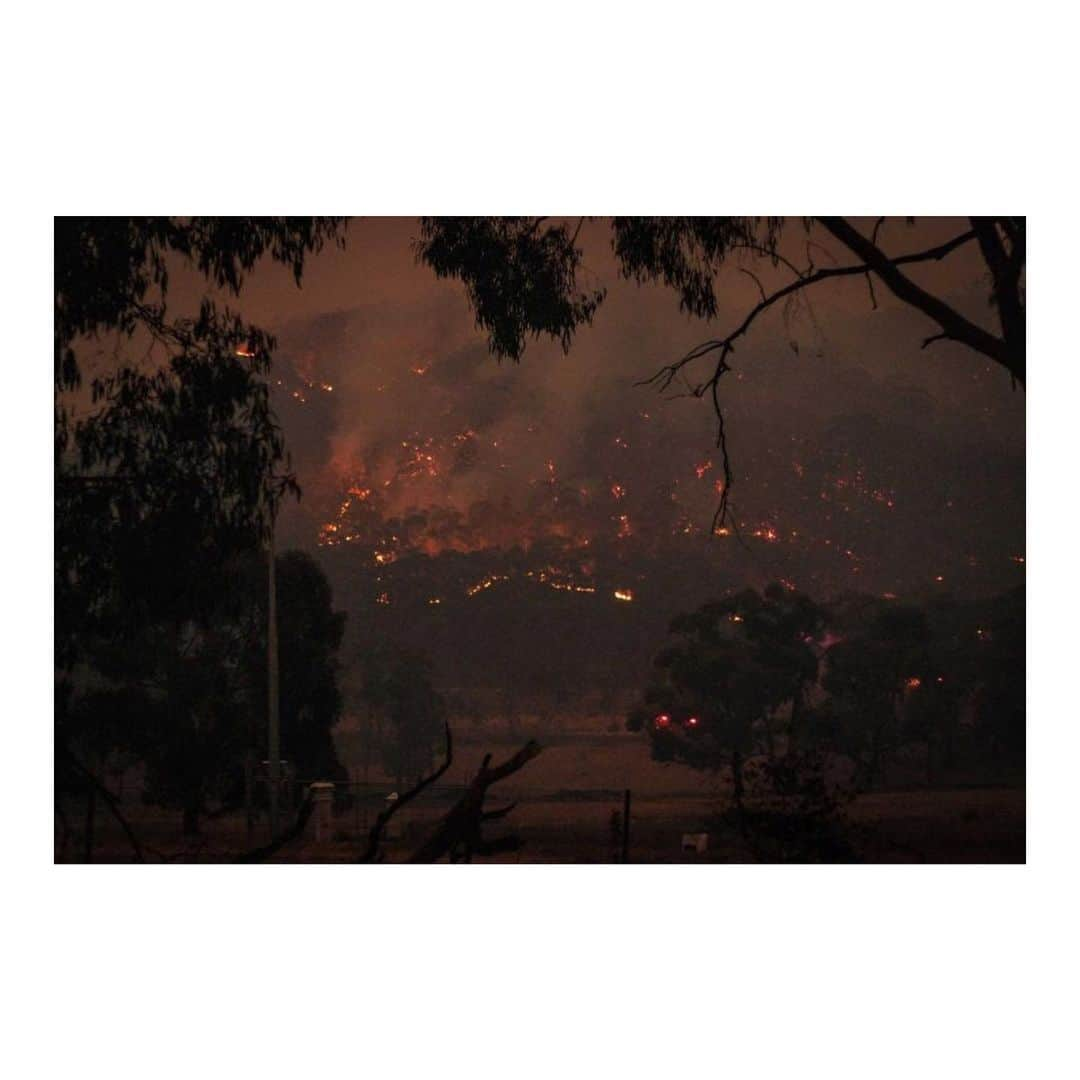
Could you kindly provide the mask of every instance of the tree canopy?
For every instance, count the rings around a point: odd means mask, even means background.
[[[215,589],[210,569],[265,536],[281,495],[298,491],[265,383],[275,339],[207,294],[195,314],[172,315],[168,301],[170,267],[185,261],[202,275],[208,288],[238,295],[246,274],[263,255],[289,266],[299,282],[306,256],[342,232],[337,219],[60,218],[55,225],[55,564],[58,662],[63,666],[75,661],[77,635],[91,631],[109,606],[124,610],[126,627],[137,631],[139,611],[152,615],[192,604]],[[79,352],[89,341],[117,335],[117,365],[91,382],[89,408],[74,409],[75,392],[82,382]]]
[[[770,585],[762,595],[751,589],[706,604],[671,621],[672,641],[658,651],[639,704],[628,717],[627,728],[647,733],[654,758],[714,770],[730,765],[739,795],[740,765],[750,754],[764,754],[773,780],[785,774],[784,762],[803,763],[830,752],[852,757],[865,787],[879,783],[886,761],[905,749],[921,745],[928,784],[940,769],[955,769],[961,757],[984,774],[1013,771],[1024,760],[1025,692],[1024,590],[1015,590],[993,599],[960,603],[943,596],[924,606],[871,597],[856,597],[823,605],[780,585]]]
[[[263,257],[286,265],[299,283],[307,257],[344,232],[340,218],[57,218],[55,224],[54,414],[54,541],[55,653],[59,684],[56,728],[59,759],[100,787],[80,753],[93,764],[118,743],[145,760],[152,797],[185,808],[186,825],[193,823],[206,798],[231,781],[245,743],[243,642],[255,595],[237,593],[243,563],[269,531],[281,496],[298,492],[266,385],[275,338],[241,318],[220,297],[240,294],[246,274]],[[170,272],[184,264],[201,277],[206,290],[194,312],[174,313],[169,301]],[[115,340],[114,364],[83,388],[83,352],[108,337]]]

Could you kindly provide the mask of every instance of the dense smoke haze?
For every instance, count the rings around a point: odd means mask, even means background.
[[[256,272],[244,293],[242,312],[279,335],[274,397],[304,496],[283,514],[278,542],[317,552],[349,606],[352,622],[382,616],[411,590],[437,607],[504,590],[515,577],[590,597],[594,603],[647,603],[662,620],[709,591],[780,580],[824,598],[854,591],[916,597],[943,591],[997,592],[1023,581],[1024,398],[988,360],[943,342],[924,352],[922,318],[858,281],[828,283],[798,307],[766,314],[737,353],[723,395],[733,473],[731,527],[709,536],[723,475],[713,412],[676,382],[666,394],[634,384],[709,335],[736,325],[754,301],[758,284],[733,268],[719,286],[721,312],[711,324],[682,315],[671,291],[619,280],[600,223],[585,233],[588,277],[610,288],[594,326],[580,331],[568,355],[547,340],[532,342],[520,366],[491,358],[460,286],[438,280],[412,256],[417,224],[405,218],[354,221],[345,251],[328,250],[313,260],[301,293],[271,271]],[[976,266],[959,258],[936,287],[977,319],[990,317]],[[955,226],[940,219],[912,226],[890,221],[883,234],[898,249],[925,245]]]

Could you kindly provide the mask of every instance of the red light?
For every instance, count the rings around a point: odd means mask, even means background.
[[[692,727],[696,727],[699,722],[698,718],[695,716],[690,716],[687,721],[688,726]]]
[[[661,728],[666,727],[670,724],[670,716],[667,714],[660,714],[655,719],[656,726]]]

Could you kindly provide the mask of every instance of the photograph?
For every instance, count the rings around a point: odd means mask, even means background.
[[[1026,217],[989,216],[362,216],[352,217],[54,217],[54,862],[59,863],[1013,864],[1026,862]]]

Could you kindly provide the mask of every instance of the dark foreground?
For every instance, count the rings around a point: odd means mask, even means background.
[[[1025,861],[1025,790],[1018,788],[976,788],[879,792],[859,794],[838,817],[823,821],[793,821],[752,807],[740,822],[724,798],[692,792],[633,796],[628,851],[630,863],[1021,863]],[[620,861],[621,839],[616,827],[623,796],[619,790],[566,790],[554,793],[514,794],[518,805],[493,834],[513,832],[523,841],[519,852],[475,862],[568,863],[598,864]],[[203,821],[199,837],[181,838],[178,815],[149,808],[128,807],[131,825],[145,849],[147,861],[227,863],[268,839],[265,819],[249,834],[242,813]],[[274,855],[270,861],[348,863],[356,858],[380,805],[372,798],[336,806],[327,838],[317,841],[312,823],[302,836]],[[403,809],[383,846],[386,862],[404,861],[425,840],[458,792],[452,787],[433,792],[425,806]],[[98,820],[93,859],[99,862],[133,862],[132,847],[114,820]],[[56,861],[82,861],[81,837],[72,825],[65,850],[60,828],[57,832]],[[700,852],[683,849],[684,835],[708,833],[706,851]]]

